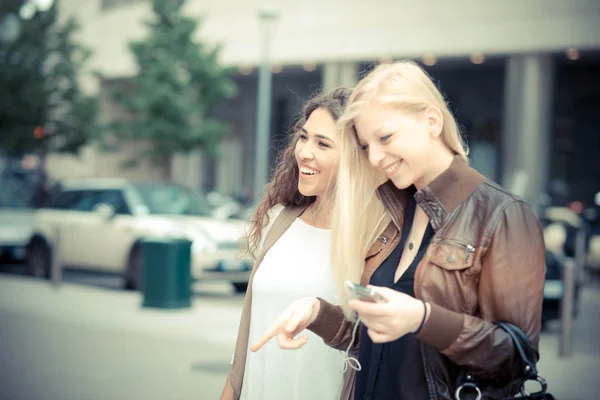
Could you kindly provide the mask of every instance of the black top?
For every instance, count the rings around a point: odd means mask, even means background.
[[[361,325],[359,353],[359,358],[362,368],[356,375],[355,400],[381,400],[385,399],[402,400],[421,400],[429,398],[420,349],[420,340],[410,333],[392,342],[381,344],[375,344],[368,335],[366,326]],[[414,297],[414,274],[417,266],[424,254],[434,233],[432,227],[428,223],[421,245],[415,258],[398,282],[394,282],[394,277],[413,221],[416,204],[415,199],[411,196],[408,203],[407,213],[400,242],[390,255],[373,274],[369,284],[391,288]]]

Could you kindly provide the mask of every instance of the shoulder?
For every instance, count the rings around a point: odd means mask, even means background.
[[[470,201],[477,205],[478,211],[487,210],[492,213],[500,215],[515,208],[521,208],[533,213],[533,210],[527,202],[516,194],[512,193],[492,180],[486,178],[484,181],[479,184],[471,196]]]
[[[277,204],[268,210],[267,214],[269,217],[270,221],[269,223],[271,224],[273,220],[277,218],[279,215],[286,207],[281,204]]]
[[[488,178],[487,178],[475,189],[474,195],[493,204],[497,207],[506,207],[514,203],[522,203],[526,204],[522,198],[511,192]]]
[[[264,244],[267,237],[272,230],[273,226],[276,222],[281,217],[285,219],[291,219],[295,217],[296,208],[291,207],[287,207],[280,204],[277,204],[267,211],[268,223],[264,227],[262,232],[262,236],[260,246],[261,249]],[[280,231],[279,235],[282,233]]]
[[[264,220],[267,221],[262,230],[263,242],[264,240],[265,234],[269,231],[275,221],[281,213],[285,208],[286,207],[280,204],[276,204],[276,205],[270,208],[267,212],[265,216]]]
[[[511,230],[526,226],[533,225],[529,227],[537,229],[539,225],[539,221],[533,209],[525,200],[511,192],[489,179],[486,179],[479,184],[468,200],[469,205],[468,209],[471,217],[480,222],[482,230],[479,233],[485,238],[491,239],[495,232],[500,228],[507,225],[511,225]]]
[[[539,220],[530,204],[515,194],[510,192],[493,181],[486,179],[482,184],[483,198],[488,201],[491,205],[495,205],[495,212],[491,221],[491,227],[494,231],[503,226],[511,225],[515,228],[520,226],[522,227],[526,226],[535,230],[541,229]]]

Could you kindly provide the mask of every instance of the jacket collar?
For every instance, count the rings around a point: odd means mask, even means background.
[[[398,189],[389,180],[378,188],[378,193],[396,226],[401,231],[403,224],[404,216],[409,196],[413,195],[417,203],[425,212],[430,220],[433,229],[437,232],[445,222],[447,217],[451,213],[472,194],[476,187],[485,180],[485,177],[472,168],[458,156],[455,157],[450,166],[427,186],[421,190],[416,192],[413,186],[406,189]]]

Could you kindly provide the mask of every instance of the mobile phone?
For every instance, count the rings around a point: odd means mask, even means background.
[[[346,288],[353,297],[359,300],[364,301],[374,302],[378,303],[385,302],[384,298],[380,295],[374,290],[361,285],[355,284],[348,280],[344,282]]]

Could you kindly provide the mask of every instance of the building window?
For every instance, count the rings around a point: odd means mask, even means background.
[[[107,10],[115,8],[134,3],[140,2],[145,0],[102,0],[101,2],[101,6],[102,10]]]

